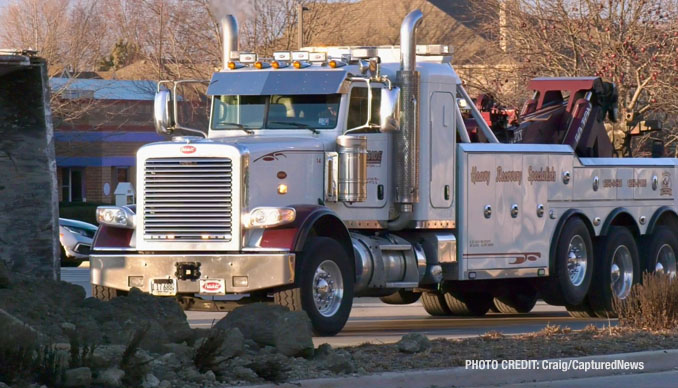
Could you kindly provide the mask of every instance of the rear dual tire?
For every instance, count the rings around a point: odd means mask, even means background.
[[[555,261],[551,276],[542,285],[540,291],[544,300],[551,305],[575,306],[581,304],[585,299],[593,278],[593,245],[589,230],[585,223],[579,217],[573,217],[566,222],[559,237],[555,252]]]
[[[432,291],[422,293],[421,301],[427,313],[433,316],[483,316],[489,311],[492,305],[493,299],[491,295],[486,293],[462,293],[455,291],[448,291],[443,293]]]
[[[602,318],[617,317],[614,307],[615,299],[623,300],[629,295],[634,284],[640,282],[640,270],[638,249],[633,235],[626,227],[613,226],[607,235],[598,239],[597,250],[598,264],[595,269],[591,288],[587,299],[592,312],[597,316]]]

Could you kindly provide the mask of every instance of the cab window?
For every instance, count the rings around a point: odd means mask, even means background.
[[[368,92],[367,87],[359,87],[357,86],[352,88],[349,99],[349,107],[347,121],[347,129],[355,128],[363,125],[367,122],[368,106]],[[378,126],[380,123],[380,102],[381,92],[379,87],[372,87],[372,114],[370,123]]]

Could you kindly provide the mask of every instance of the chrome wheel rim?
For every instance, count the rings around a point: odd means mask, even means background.
[[[630,293],[633,282],[633,263],[630,251],[624,244],[616,248],[614,252],[610,271],[611,273],[611,284],[612,290],[615,296],[620,299],[625,299]]]
[[[569,274],[570,282],[575,286],[580,286],[584,281],[588,263],[588,256],[584,239],[579,235],[574,235],[570,241],[568,247],[567,269]]]
[[[316,269],[313,279],[313,298],[316,309],[323,317],[330,317],[337,313],[340,307],[344,291],[343,280],[340,269],[336,263],[330,260],[324,260]]]
[[[666,274],[671,278],[675,278],[676,274],[676,258],[675,253],[672,247],[668,244],[663,244],[660,248],[657,255],[655,268],[655,272],[661,274]]]

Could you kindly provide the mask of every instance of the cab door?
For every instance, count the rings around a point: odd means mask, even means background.
[[[451,92],[435,92],[431,95],[430,108],[430,173],[430,203],[433,208],[449,208],[453,205],[454,181],[454,163],[456,143],[455,120],[454,112],[455,98]]]

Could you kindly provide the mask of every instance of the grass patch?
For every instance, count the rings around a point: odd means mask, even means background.
[[[666,275],[643,273],[643,283],[634,285],[628,297],[623,300],[615,302],[615,309],[618,315],[620,326],[646,329],[651,330],[670,330],[678,327],[678,282]]]

